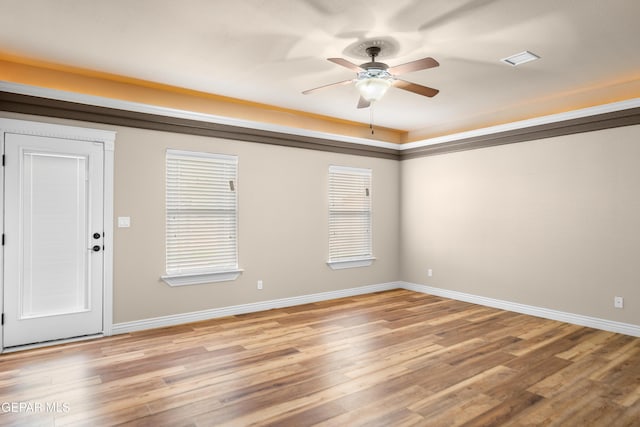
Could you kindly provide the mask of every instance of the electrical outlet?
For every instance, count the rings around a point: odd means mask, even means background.
[[[262,290],[263,288],[263,282],[262,280],[258,280],[257,284],[257,288],[258,290]]]
[[[624,304],[623,297],[619,296],[615,296],[614,299],[614,307],[617,308],[623,308]]]
[[[432,269],[428,269],[427,272],[428,277],[432,277],[433,276],[433,272]]]

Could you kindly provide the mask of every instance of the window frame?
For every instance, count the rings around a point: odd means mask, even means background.
[[[238,156],[232,155],[203,152],[167,149],[165,155],[165,275],[160,276],[162,280],[170,286],[179,286],[226,281],[231,281],[237,279],[243,270],[239,268],[238,223]],[[172,158],[178,160],[182,158],[189,161],[196,161],[200,160],[204,163],[215,164],[217,159],[219,169],[233,163],[233,190],[234,195],[233,206],[233,215],[235,227],[234,234],[235,238],[234,247],[234,255],[235,261],[234,265],[212,265],[208,267],[187,268],[174,270],[169,270],[169,243],[168,239],[170,215],[169,200],[169,163]]]
[[[373,177],[373,170],[368,168],[360,168],[334,165],[330,165],[328,172],[328,220],[329,256],[327,261],[327,265],[334,270],[370,266],[376,258],[373,255],[373,193],[372,189]],[[335,173],[366,176],[368,180],[365,184],[364,190],[368,190],[367,196],[368,202],[367,210],[368,218],[368,232],[367,241],[368,253],[352,256],[339,256],[339,254],[332,253],[332,236],[334,231],[332,229],[332,212],[336,211],[332,205],[332,201],[336,196],[333,194],[332,179]],[[356,209],[350,212],[358,212]]]

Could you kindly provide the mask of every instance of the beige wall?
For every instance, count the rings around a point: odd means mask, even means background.
[[[131,229],[117,229],[115,235],[114,278],[115,282],[114,313],[115,322],[119,322],[342,289],[397,280],[399,276],[399,163],[394,161],[259,144],[134,129],[118,129],[115,157],[115,216],[131,216]],[[239,155],[238,177],[239,201],[239,263],[244,271],[238,281],[170,288],[158,278],[164,273],[164,201],[165,153],[168,148]],[[326,265],[328,254],[328,234],[327,173],[330,164],[373,168],[373,218],[374,254],[377,258],[371,267],[334,271]],[[263,280],[264,290],[257,290],[257,280]]]
[[[401,170],[402,201],[401,210],[401,278],[405,281],[562,311],[640,325],[640,126],[625,127],[404,161]],[[613,309],[614,295],[625,297],[625,309]],[[433,277],[427,277],[428,268],[433,269]]]
[[[129,128],[1,113],[2,117],[30,119],[117,131],[115,158],[115,216],[131,216],[133,225],[128,229],[115,229],[114,273],[114,323],[401,280],[503,300],[640,325],[640,166],[639,125],[397,162],[370,158]],[[164,270],[164,154],[168,147],[239,155],[239,235],[240,265],[245,272],[234,282],[170,288],[159,279]],[[331,164],[373,168],[374,184],[374,251],[377,259],[371,267],[334,271],[327,267],[327,168]],[[625,309],[612,309],[614,294],[625,297]],[[255,289],[258,280],[264,280],[264,290]],[[433,269],[433,278],[426,277],[428,268]]]
[[[287,297],[291,297],[394,281],[399,277],[399,165],[397,161],[162,132],[1,113],[5,117],[69,124],[117,131],[115,150],[115,197],[114,216],[131,216],[131,228],[115,229],[114,242],[114,323],[118,323]],[[239,155],[239,262],[244,271],[237,281],[169,288],[160,278],[164,271],[164,214],[165,152],[167,148]],[[369,168],[373,169],[373,231],[375,260],[373,266],[333,271],[326,264],[328,253],[328,235],[327,172],[330,164]],[[256,290],[259,278],[264,282],[264,290]]]

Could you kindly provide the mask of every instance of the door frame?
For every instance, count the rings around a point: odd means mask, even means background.
[[[99,143],[103,145],[104,155],[104,196],[103,211],[104,231],[103,308],[103,325],[102,336],[108,336],[112,335],[113,317],[113,225],[114,172],[114,153],[116,132],[103,130],[23,120],[0,118],[0,152],[4,156],[4,146],[5,134],[9,133],[75,140],[90,143]],[[0,245],[0,310],[4,311],[4,245]],[[0,209],[0,228],[3,236],[5,232],[4,225],[5,197],[4,190],[4,170],[0,175],[0,201],[2,209]],[[4,325],[0,325],[0,354],[4,351],[3,345],[4,339]]]

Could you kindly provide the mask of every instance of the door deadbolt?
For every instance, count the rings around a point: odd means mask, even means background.
[[[96,233],[93,234],[93,238],[95,239],[99,239],[101,236],[101,234],[96,232]]]

